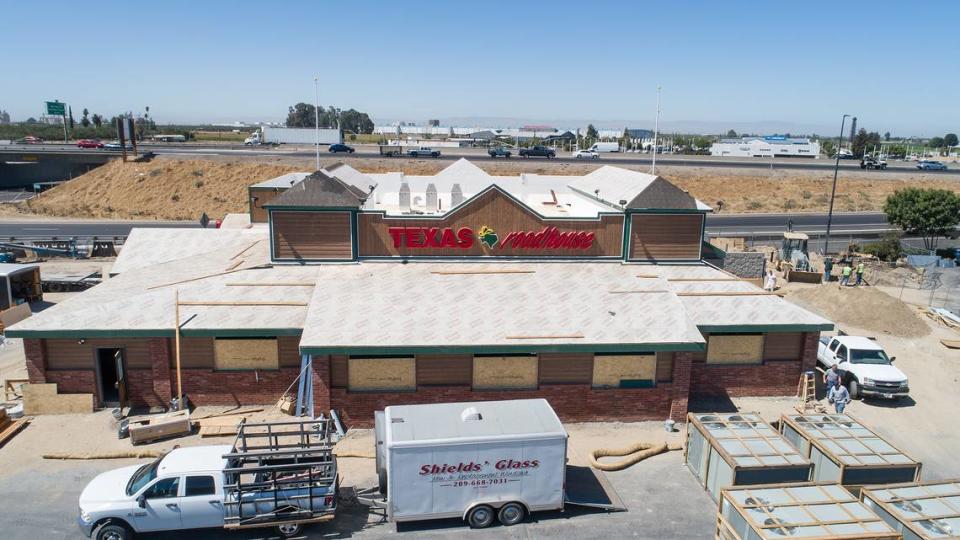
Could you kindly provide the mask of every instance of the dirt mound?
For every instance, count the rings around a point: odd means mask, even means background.
[[[223,217],[226,213],[247,211],[248,207],[246,186],[303,168],[294,164],[271,164],[251,162],[158,160],[146,163],[125,163],[115,160],[60,186],[56,187],[21,205],[21,211],[54,216],[125,219],[195,220],[205,211],[212,218]]]
[[[905,338],[920,337],[930,333],[930,328],[908,305],[875,288],[867,287],[851,287],[839,289],[835,284],[804,288],[789,292],[786,298],[833,321],[841,328],[846,325]]]

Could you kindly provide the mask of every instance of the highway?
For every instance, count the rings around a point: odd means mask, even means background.
[[[309,159],[315,156],[314,147],[307,145],[291,145],[248,147],[238,144],[173,143],[160,144],[151,143],[138,146],[140,152],[151,152],[157,155],[188,157],[223,156],[242,157],[285,157],[301,159]],[[828,172],[833,170],[834,161],[829,159],[775,158],[719,158],[711,156],[679,155],[664,154],[657,157],[657,163],[667,166],[723,168],[745,168],[779,170],[806,170]],[[120,155],[117,151],[98,149],[79,149],[72,145],[60,144],[45,144],[41,145],[0,145],[0,159],[5,154],[23,153],[72,156],[91,155],[109,156]],[[562,151],[560,157],[549,160],[553,163],[584,163],[628,165],[651,165],[652,156],[632,153],[606,153],[596,160],[580,160],[570,157],[568,153]],[[478,161],[489,161],[495,159],[488,156],[484,148],[439,148],[442,154],[437,161],[453,161],[463,157]],[[321,157],[326,158],[334,157],[348,162],[352,159],[381,157],[376,145],[355,145],[356,151],[352,154],[343,153],[331,154],[326,147],[321,146]],[[914,162],[890,161],[887,170],[878,173],[904,173],[909,172],[936,175],[960,175],[960,167],[955,166],[945,171],[918,171]],[[860,171],[858,160],[841,160],[840,165],[843,171]],[[515,155],[511,160],[536,162],[548,161],[544,158],[520,158]],[[400,160],[410,158],[383,158]]]

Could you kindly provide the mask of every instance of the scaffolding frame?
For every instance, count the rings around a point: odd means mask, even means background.
[[[251,423],[241,420],[231,452],[222,456],[229,462],[223,473],[228,480],[224,487],[225,529],[237,529],[273,526],[289,523],[305,524],[333,520],[336,507],[336,492],[339,487],[336,459],[333,453],[332,432],[332,420],[320,418],[275,422]],[[262,512],[257,508],[264,503],[270,509]],[[306,490],[305,494],[290,494],[297,490]],[[245,511],[248,506],[253,506],[253,511]]]
[[[829,534],[815,536],[801,535],[806,540],[832,540],[836,539],[877,540],[899,540],[902,536],[857,498],[838,484],[804,483],[800,484],[780,484],[726,488],[722,490],[718,510],[716,540],[740,540],[741,536],[733,525],[723,514],[725,502],[731,505],[748,526],[762,538],[787,538],[792,536],[792,529],[799,527],[819,527]],[[829,505],[841,511],[847,517],[833,520],[821,519],[809,509]],[[808,521],[787,522],[783,520],[784,514],[774,513],[781,508],[797,509],[806,517]],[[785,496],[787,502],[774,502],[763,499],[761,495],[773,491]],[[833,527],[838,528],[851,526],[863,528],[863,533],[834,531]],[[867,516],[859,517],[849,510],[851,504],[859,508]],[[820,497],[800,499],[797,495],[802,491],[806,493],[816,493]],[[753,519],[757,510],[766,519],[761,523]],[[744,503],[738,502],[734,497],[734,493],[744,493]],[[872,527],[887,529],[883,531],[869,531],[872,524],[878,524]],[[775,529],[775,534],[766,534]]]

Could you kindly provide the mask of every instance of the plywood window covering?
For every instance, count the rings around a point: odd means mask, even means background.
[[[702,235],[703,214],[632,214],[630,225],[629,260],[694,260],[700,258]]]
[[[593,353],[541,353],[539,357],[539,383],[544,384],[590,384],[592,380],[593,366]]]
[[[470,385],[472,381],[472,368],[473,356],[468,354],[456,355],[416,355],[416,381],[418,386],[443,385]]]
[[[656,354],[598,354],[594,356],[593,377],[593,387],[598,388],[641,388],[654,386],[657,367]]]
[[[275,370],[279,368],[279,356],[277,338],[215,338],[214,343],[214,369],[219,370]]]
[[[502,389],[536,389],[538,385],[538,359],[536,355],[522,356],[475,356],[473,360],[473,388],[477,390]]]
[[[712,334],[708,337],[706,360],[706,364],[762,364],[763,358],[764,334]]]
[[[796,361],[802,358],[803,334],[798,332],[789,333],[779,332],[777,333],[768,333],[765,337],[763,358],[766,360],[775,360]]]
[[[347,363],[348,387],[349,391],[381,391],[385,390],[398,391],[416,391],[416,361],[414,357],[350,357]]]
[[[672,377],[674,356],[674,352],[658,352],[656,356],[657,357],[656,380],[658,382],[672,382]]]
[[[181,367],[185,369],[195,368],[210,369],[214,369],[214,338],[210,337],[190,337],[182,336],[180,342]],[[171,341],[170,367],[174,369],[176,364],[175,353],[173,350],[174,345]]]
[[[350,211],[273,211],[271,215],[273,238],[273,252],[276,259],[309,260],[348,260],[353,258],[353,243]]]

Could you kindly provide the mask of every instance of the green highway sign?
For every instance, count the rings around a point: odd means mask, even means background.
[[[58,101],[51,102],[47,101],[46,104],[47,114],[50,115],[63,116],[66,114],[65,109],[65,104]]]

